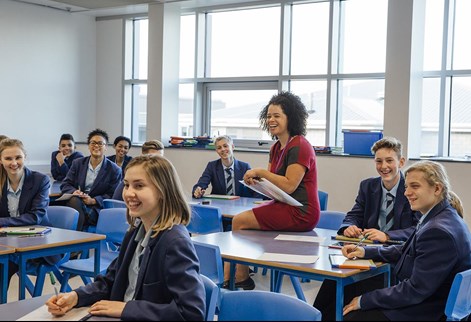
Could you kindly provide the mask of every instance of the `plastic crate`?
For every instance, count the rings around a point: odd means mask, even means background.
[[[380,131],[355,131],[343,130],[344,138],[344,153],[352,155],[372,155],[371,150],[372,145],[378,140],[383,137],[383,133]]]

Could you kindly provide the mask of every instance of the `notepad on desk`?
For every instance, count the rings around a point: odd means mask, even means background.
[[[16,227],[4,227],[0,228],[0,234],[13,235],[43,235],[51,231],[51,227],[37,226],[18,226]]]
[[[223,195],[213,194],[203,195],[204,198],[216,199],[233,200],[241,198],[239,197],[241,196],[229,195]]]
[[[342,241],[347,241],[357,243],[361,241],[363,239],[361,238],[356,238],[348,237],[341,235],[335,235],[337,236],[333,236],[333,240],[334,239]],[[368,239],[364,239],[362,242],[362,243],[371,244],[376,243],[373,241]]]
[[[329,257],[332,267],[337,268],[341,268],[362,269],[367,270],[372,268],[376,268],[376,267],[375,263],[371,260],[365,259],[357,259],[355,260],[346,258],[345,256],[338,254],[329,254]]]

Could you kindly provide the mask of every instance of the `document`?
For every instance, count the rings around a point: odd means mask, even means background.
[[[371,260],[367,259],[357,259],[355,260],[346,258],[346,257],[340,254],[330,254],[329,257],[332,267],[337,268],[343,268],[362,269],[367,270],[371,268],[376,268],[376,267],[375,263]]]
[[[285,192],[269,181],[263,178],[259,180],[254,180],[255,183],[251,185],[247,185],[242,179],[239,182],[251,189],[269,198],[294,206],[302,206],[302,204]]]
[[[42,306],[18,319],[17,321],[80,321],[80,319],[87,315],[89,307],[74,308],[62,316],[54,316],[50,313],[49,313],[46,305],[42,305]]]
[[[264,253],[257,259],[262,260],[268,261],[285,262],[293,263],[308,264],[314,263],[318,260],[318,256],[314,255],[295,255],[291,254],[271,253]]]
[[[69,193],[65,193],[63,194],[57,199],[54,201],[66,201],[72,198],[72,196],[74,196],[73,194]]]
[[[319,243],[323,242],[325,239],[325,237],[311,236],[290,235],[285,235],[281,234],[276,237],[275,236],[275,240],[292,241],[306,242]]]

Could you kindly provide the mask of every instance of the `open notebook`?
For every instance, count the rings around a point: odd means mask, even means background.
[[[51,227],[37,226],[19,226],[15,227],[4,227],[0,228],[0,234],[13,235],[42,235],[47,233],[51,231]]]

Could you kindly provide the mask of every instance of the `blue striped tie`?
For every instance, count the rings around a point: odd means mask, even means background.
[[[231,168],[226,168],[225,171],[226,171],[228,176],[227,175],[226,186],[226,195],[234,195],[233,187],[232,176]]]
[[[380,227],[383,232],[391,229],[393,225],[394,221],[394,201],[395,197],[390,193],[386,193],[386,217],[382,219],[382,223],[381,227]]]

